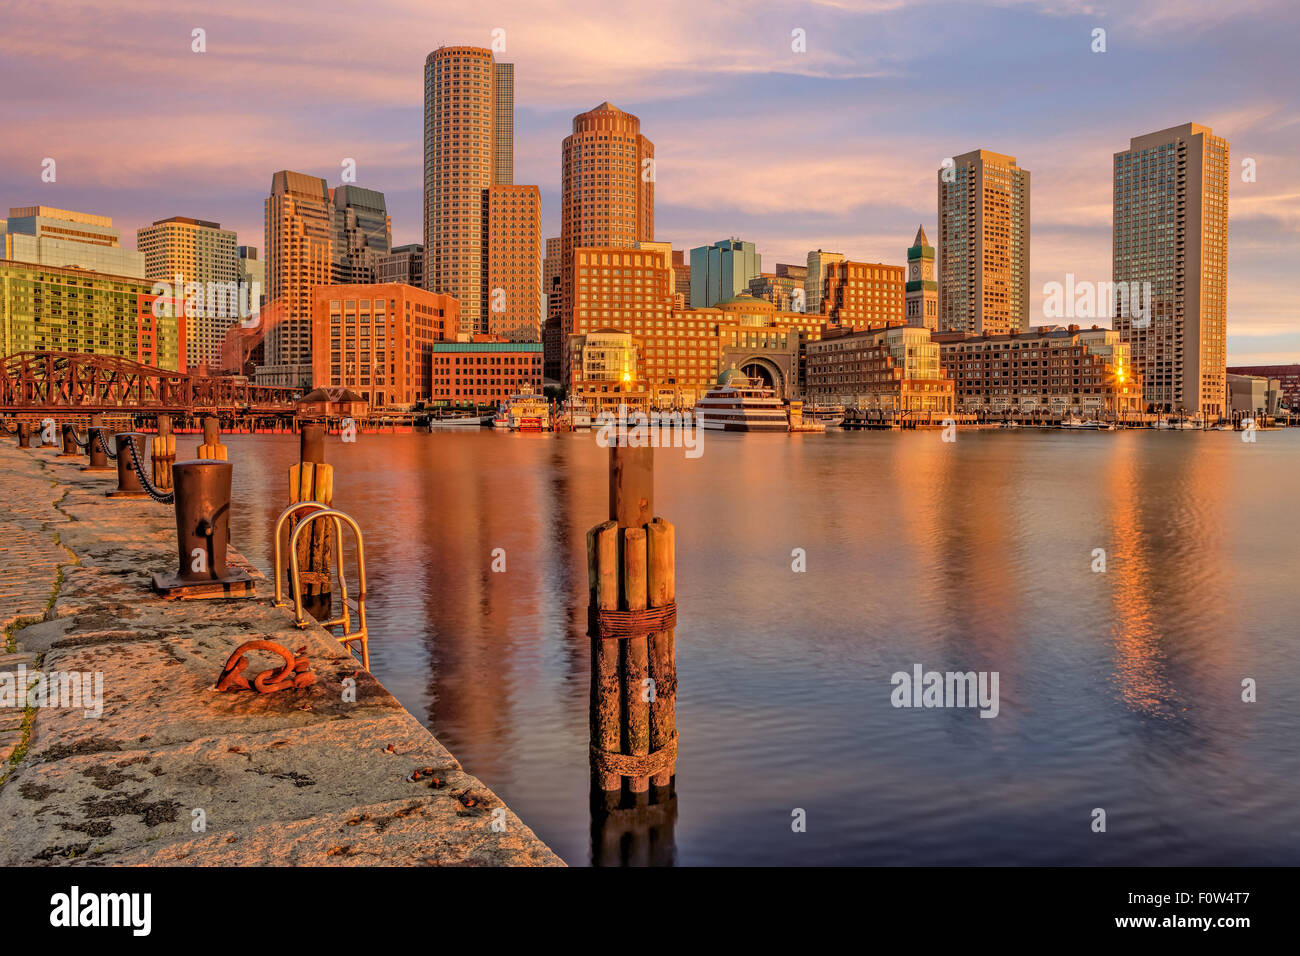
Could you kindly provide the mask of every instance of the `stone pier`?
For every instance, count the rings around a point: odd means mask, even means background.
[[[177,560],[174,515],[169,505],[104,498],[116,476],[81,473],[82,459],[55,459],[55,449],[21,449],[9,438],[0,441],[0,622],[7,642],[0,649],[0,688],[40,674],[102,674],[102,714],[81,706],[31,707],[25,695],[0,712],[0,865],[562,865],[562,861],[480,781],[465,771],[454,757],[322,628],[296,629],[289,611],[270,607],[270,586],[258,572],[258,597],[228,600],[167,601],[152,594],[150,574],[174,569]],[[317,683],[303,690],[268,694],[213,689],[226,658],[239,644],[256,639],[272,640],[292,650],[305,646]],[[249,676],[279,661],[260,654],[251,658]],[[355,681],[355,703],[345,699],[349,679]]]

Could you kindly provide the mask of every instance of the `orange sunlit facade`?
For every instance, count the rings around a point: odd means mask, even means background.
[[[488,272],[488,333],[518,342],[540,342],[543,317],[541,209],[539,188],[533,185],[494,185],[487,190]]]
[[[324,285],[315,289],[313,315],[313,386],[345,387],[362,396],[372,408],[407,407],[431,397],[433,344],[455,336],[459,323],[459,309],[453,297],[398,283],[362,285]]]
[[[830,324],[861,329],[871,329],[905,324],[905,269],[901,266],[845,260],[827,263],[821,289],[821,309]]]

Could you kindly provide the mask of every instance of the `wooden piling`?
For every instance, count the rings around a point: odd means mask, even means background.
[[[676,736],[675,711],[676,677],[674,628],[650,633],[648,640],[650,677],[653,681],[654,697],[650,704],[650,749],[656,751],[668,745]],[[646,527],[648,560],[648,603],[651,608],[662,608],[675,603],[675,530],[673,525],[657,517]],[[663,770],[653,776],[652,782],[655,787],[668,787],[672,777],[672,770]]]
[[[591,738],[594,747],[606,752],[617,752],[621,744],[621,713],[619,687],[619,650],[615,641],[593,636],[591,712]],[[612,519],[594,527],[588,533],[589,590],[591,594],[591,606],[599,610],[617,610],[619,603],[618,550],[617,546],[618,526]],[[597,783],[603,791],[618,793],[622,779],[618,774],[596,771]]]
[[[637,757],[650,754],[650,727],[648,634],[627,637],[621,641],[623,707],[626,718],[623,752]],[[623,572],[623,601],[626,611],[642,611],[646,609],[647,580],[646,531],[640,527],[623,528],[624,549]],[[649,786],[649,775],[628,777],[630,793],[645,793]]]
[[[173,481],[172,468],[176,458],[175,445],[175,436],[172,429],[171,415],[160,414],[157,418],[157,433],[154,438],[152,455],[153,481],[157,488],[164,491],[171,490]]]
[[[220,424],[218,418],[211,416],[206,416],[203,420],[203,443],[198,447],[197,454],[198,459],[219,460],[228,460],[228,451],[227,446],[220,442]]]

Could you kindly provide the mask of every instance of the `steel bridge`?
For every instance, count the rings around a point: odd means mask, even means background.
[[[294,401],[302,396],[301,388],[257,386],[238,376],[210,376],[166,370],[117,357],[86,353],[52,352],[22,352],[3,358],[0,373],[0,414],[126,412],[140,414],[161,413],[183,415],[201,413],[218,415],[293,416],[295,409]]]

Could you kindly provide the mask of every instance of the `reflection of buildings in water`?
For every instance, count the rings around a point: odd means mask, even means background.
[[[1220,500],[1224,492],[1224,457],[1208,444],[1154,444],[1166,436],[1118,435],[1106,481],[1111,520],[1106,576],[1111,592],[1112,619],[1111,632],[1115,647],[1115,676],[1122,701],[1131,709],[1144,715],[1168,717],[1185,710],[1185,701],[1202,697],[1202,691],[1189,685],[1204,669],[1200,655],[1224,651],[1223,645],[1199,647],[1187,641],[1192,629],[1180,626],[1185,619],[1203,628],[1207,616],[1223,618],[1217,633],[1230,640],[1231,628],[1225,612],[1231,588],[1230,567],[1222,561]]]

